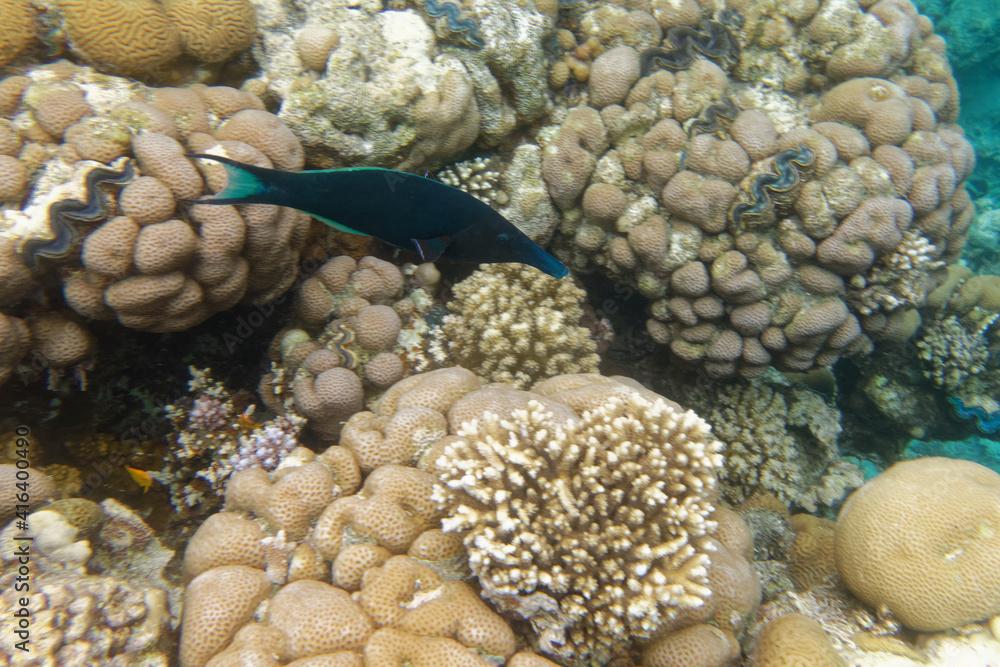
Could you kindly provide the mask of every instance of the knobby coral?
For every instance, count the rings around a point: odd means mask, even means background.
[[[598,361],[595,342],[586,328],[581,325],[585,293],[569,280],[558,280],[541,274],[530,267],[510,264],[483,265],[471,276],[455,286],[453,298],[447,303],[450,313],[432,333],[430,352],[437,363],[460,365],[491,381],[510,383],[522,388],[536,381],[564,373],[596,372]]]

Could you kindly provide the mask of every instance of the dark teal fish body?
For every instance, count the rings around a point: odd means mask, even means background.
[[[530,265],[556,278],[568,275],[568,269],[490,206],[462,190],[412,173],[372,167],[292,172],[262,168],[213,155],[198,154],[191,157],[214,160],[224,164],[228,175],[227,187],[213,197],[193,201],[198,204],[235,204],[262,203],[291,207],[305,212],[342,231],[375,237],[398,248],[416,250],[427,262],[443,257],[459,261],[482,263],[516,262]]]

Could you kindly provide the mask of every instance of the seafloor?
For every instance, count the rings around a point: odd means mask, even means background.
[[[349,667],[1000,667],[1000,9],[990,0],[467,0],[0,0],[0,666]],[[198,203],[223,191],[256,198],[222,205]]]

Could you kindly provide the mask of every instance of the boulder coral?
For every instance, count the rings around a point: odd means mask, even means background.
[[[916,631],[946,630],[1000,614],[1000,528],[1000,475],[974,462],[952,459],[929,457],[895,464],[849,496],[837,519],[834,539],[837,568],[847,587],[861,600],[875,608],[886,608],[899,622]]]
[[[152,0],[59,0],[46,7],[42,20],[53,27],[46,38],[53,49],[60,46],[54,39],[64,36],[72,53],[84,61],[110,73],[149,78],[164,78],[170,75],[169,68],[183,54],[204,63],[218,63],[249,47],[255,38],[257,17],[251,0],[168,0],[162,3]]]
[[[543,176],[563,218],[553,246],[557,256],[577,271],[597,271],[629,285],[650,301],[647,331],[678,360],[702,369],[712,378],[759,375],[768,367],[797,371],[829,366],[844,354],[867,352],[881,338],[899,339],[939,279],[939,269],[957,259],[972,217],[972,204],[963,184],[974,166],[973,150],[957,125],[958,96],[941,40],[907,0],[884,0],[878,3],[832,0],[781,5],[733,0],[713,14],[696,2],[654,3],[631,12],[648,18],[652,42],[636,38],[633,44],[616,27],[628,12],[609,7],[579,9],[580,29],[605,49],[589,69],[586,94],[565,98],[566,109],[537,136],[543,148]]]

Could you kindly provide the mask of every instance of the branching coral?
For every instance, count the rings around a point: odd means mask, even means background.
[[[825,403],[819,395],[806,389],[785,389],[758,382],[747,384],[728,384],[703,388],[696,403],[705,406],[703,413],[719,439],[726,444],[726,465],[720,476],[724,496],[731,502],[739,503],[761,491],[772,493],[786,503],[796,503],[814,511],[821,506],[835,506],[847,491],[861,483],[864,479],[854,466],[838,461],[837,441],[841,430],[839,411]]]
[[[572,662],[603,661],[631,639],[649,637],[663,623],[704,604],[709,596],[708,568],[711,549],[706,540],[716,526],[710,519],[716,471],[722,466],[721,444],[712,438],[707,425],[692,413],[634,393],[611,397],[578,420],[559,420],[542,403],[532,400],[505,419],[490,411],[460,427],[457,439],[446,446],[437,462],[441,483],[434,496],[449,513],[443,523],[445,530],[463,533],[473,571],[493,604],[532,620],[542,650]]]
[[[492,381],[508,382],[522,388],[535,381],[563,373],[596,371],[598,361],[595,343],[587,329],[580,326],[584,293],[570,281],[552,279],[524,265],[483,265],[469,278],[454,287],[454,298],[447,304],[451,312],[432,333],[431,354],[438,363],[461,365]]]
[[[921,337],[916,341],[919,357],[925,364],[925,375],[937,385],[946,389],[957,389],[969,376],[978,374],[985,370],[989,354],[987,340],[982,336],[966,328],[957,316],[951,315],[941,319],[937,319],[927,324]]]

